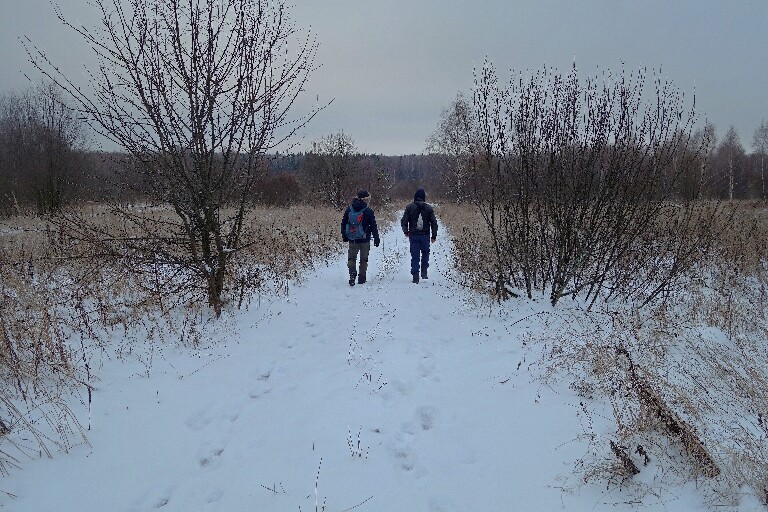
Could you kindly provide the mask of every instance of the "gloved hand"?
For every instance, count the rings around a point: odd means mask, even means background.
[[[435,243],[436,241],[436,237],[432,237],[431,239],[431,243]]]
[[[347,236],[346,235],[342,235],[342,238],[343,242],[349,242],[349,240]]]
[[[409,237],[410,236],[409,232],[406,232],[404,233],[405,237]]]
[[[374,242],[374,246],[377,247],[380,245],[380,239],[375,239]]]

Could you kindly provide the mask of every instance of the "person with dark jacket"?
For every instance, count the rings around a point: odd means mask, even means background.
[[[356,277],[358,285],[366,282],[366,277],[371,237],[373,237],[375,247],[379,247],[380,241],[374,210],[368,206],[371,196],[367,191],[361,189],[344,212],[341,222],[341,233],[343,241],[349,243],[348,255],[349,285],[354,286]],[[357,260],[358,252],[360,256],[359,274],[357,270]]]
[[[422,189],[418,189],[414,196],[414,201],[406,207],[401,220],[401,226],[405,236],[409,238],[410,244],[412,283],[419,283],[419,278],[428,279],[427,270],[429,266],[430,243],[436,243],[438,224],[432,206],[426,203],[426,192]]]

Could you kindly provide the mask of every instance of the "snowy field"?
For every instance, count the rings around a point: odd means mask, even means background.
[[[345,254],[319,270],[283,299],[264,300],[222,322],[199,350],[153,345],[138,347],[133,355],[104,355],[96,377],[91,419],[83,397],[70,406],[84,426],[91,425],[88,441],[51,459],[22,460],[23,469],[0,481],[0,508],[15,512],[282,511],[381,512],[410,511],[613,511],[618,510],[679,511],[713,509],[693,483],[666,489],[658,481],[646,496],[626,495],[620,485],[598,481],[584,485],[573,467],[588,451],[584,433],[616,430],[609,410],[585,417],[580,399],[566,382],[543,385],[537,348],[529,343],[539,326],[536,313],[549,310],[549,305],[513,300],[502,311],[458,288],[450,277],[450,243],[442,236],[433,247],[429,281],[410,283],[407,240],[393,228],[372,251],[367,284],[348,287]],[[746,495],[737,507],[716,507],[720,510],[764,510],[756,499]],[[644,471],[636,478],[655,480],[659,472]]]

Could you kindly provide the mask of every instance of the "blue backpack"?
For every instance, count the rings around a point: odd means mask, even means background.
[[[366,234],[362,224],[365,209],[367,209],[367,206],[358,212],[351,207],[349,209],[348,221],[346,227],[346,235],[349,240],[362,240],[366,238]]]

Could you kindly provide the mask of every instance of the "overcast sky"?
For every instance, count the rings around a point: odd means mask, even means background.
[[[310,28],[320,43],[317,63],[321,65],[309,81],[308,97],[335,101],[310,124],[296,149],[309,149],[312,140],[342,130],[353,138],[360,152],[391,154],[423,153],[428,135],[434,131],[441,112],[460,91],[470,93],[474,68],[481,66],[487,54],[502,76],[509,77],[509,70],[537,70],[546,65],[567,72],[575,58],[581,76],[594,75],[598,69],[660,68],[689,97],[695,90],[698,114],[715,123],[720,138],[731,124],[735,126],[747,151],[751,151],[752,134],[763,120],[768,120],[768,0],[293,0],[292,15],[298,26]],[[64,68],[81,74],[83,63],[91,62],[83,42],[60,25],[48,0],[0,0],[0,92],[28,85],[25,75],[36,78],[18,37],[27,36]],[[72,19],[89,24],[99,20],[85,0],[61,0],[62,11]]]

